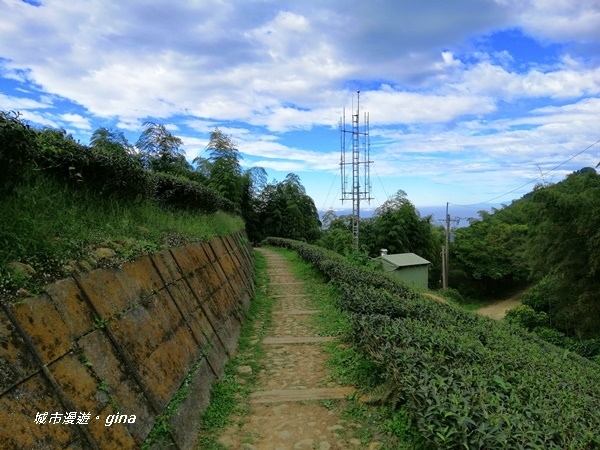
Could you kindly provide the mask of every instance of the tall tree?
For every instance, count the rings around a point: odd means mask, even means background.
[[[468,227],[457,230],[453,254],[457,263],[461,265],[467,279],[479,281],[477,294],[513,285],[515,280],[533,284],[529,292],[523,295],[523,302],[538,311],[546,313],[552,327],[578,338],[600,337],[600,301],[598,295],[600,291],[600,177],[593,168],[588,167],[570,174],[565,180],[553,185],[544,184],[536,186],[532,192],[504,207],[482,215],[481,220],[474,222]]]
[[[291,173],[281,182],[267,185],[263,191],[261,198],[263,204],[261,210],[261,222],[265,236],[271,236],[288,238],[313,242],[320,236],[320,223],[317,209],[311,197],[307,195],[304,187],[296,174]]]
[[[11,191],[26,175],[33,164],[33,154],[36,147],[36,131],[20,119],[20,113],[0,111],[0,194],[4,194]]]
[[[324,215],[322,219],[322,226],[323,232],[317,244],[342,255],[347,255],[353,253],[355,249],[354,239],[352,231],[352,215],[346,215],[338,216],[334,210],[329,210]],[[364,222],[361,221],[361,228]]]
[[[135,149],[124,136],[123,132],[101,127],[94,131],[90,140],[90,147],[117,156],[123,156],[132,155],[135,153]]]
[[[263,239],[260,221],[261,203],[261,195],[267,184],[267,174],[263,167],[252,167],[244,172],[242,179],[243,183],[241,207],[242,215],[245,221],[247,233],[251,241],[257,242]]]
[[[155,171],[175,173],[192,169],[185,159],[185,152],[180,148],[183,144],[182,140],[168,131],[165,125],[148,121],[143,124],[146,128],[141,134],[135,146],[143,153],[144,161],[150,169]]]
[[[428,260],[432,263],[430,270],[430,284],[434,285],[439,279],[439,273],[441,266],[441,260],[440,256],[442,237],[438,228],[433,225],[431,216],[421,217],[417,210],[407,197],[406,192],[399,190],[396,194],[381,205],[376,211],[368,228],[370,232],[366,235],[371,237],[372,241],[364,243],[369,245],[369,253],[374,256],[379,254],[380,248],[386,248],[390,254],[397,253],[414,253]]]
[[[534,279],[542,279],[544,288],[561,295],[546,294],[546,298],[555,298],[548,310],[550,318],[558,328],[578,337],[600,337],[600,256],[600,177],[593,168],[584,168],[570,175],[562,182],[534,192],[532,198],[536,213],[531,216],[531,237],[529,241],[528,254]]]
[[[199,168],[209,175],[207,185],[236,204],[241,205],[244,192],[244,185],[247,184],[243,177],[243,173],[240,162],[242,158],[235,143],[232,138],[222,133],[217,127],[211,134],[206,150],[210,154],[207,159],[201,158],[197,158],[193,161],[197,163]]]
[[[462,268],[462,272],[466,277],[465,283],[478,290],[482,294],[488,296],[496,296],[521,284],[527,279],[528,271],[525,250],[528,228],[526,224],[508,222],[508,213],[503,216],[498,211],[494,214],[484,213],[481,220],[472,222],[470,226],[455,230],[456,240],[452,248],[452,258]]]

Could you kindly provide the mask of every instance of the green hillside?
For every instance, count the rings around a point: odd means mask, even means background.
[[[286,247],[294,250],[324,273],[338,290],[339,308],[349,314],[353,328],[345,339],[375,363],[381,379],[380,396],[390,404],[404,407],[424,438],[436,448],[459,449],[593,449],[600,448],[600,366],[578,355],[553,346],[519,327],[485,318],[421,296],[410,289],[378,272],[354,266],[335,253],[299,242],[273,238],[266,240],[268,244]]]

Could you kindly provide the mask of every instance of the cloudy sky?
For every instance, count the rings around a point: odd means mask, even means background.
[[[535,182],[516,189],[541,175],[540,181],[558,182],[569,172],[600,162],[600,144],[593,146],[554,171],[547,173],[600,139],[600,0],[324,0],[82,0],[0,0],[0,110],[18,110],[32,125],[64,128],[86,145],[92,132],[101,126],[122,130],[135,143],[146,120],[162,123],[183,140],[189,161],[203,152],[210,131],[217,127],[236,140],[245,166],[263,166],[271,178],[282,179],[289,172],[297,172],[319,209],[341,208],[339,119],[345,107],[348,121],[356,103],[356,90],[360,90],[360,112],[370,112],[372,207],[376,207],[401,188],[417,206],[509,202],[532,189]]]

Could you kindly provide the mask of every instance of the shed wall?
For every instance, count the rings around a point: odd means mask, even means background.
[[[420,266],[414,266],[399,268],[390,273],[394,276],[405,282],[411,283],[418,287],[423,289],[427,289],[428,285],[428,265],[424,265]]]

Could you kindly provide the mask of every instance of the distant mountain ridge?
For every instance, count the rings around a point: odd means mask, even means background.
[[[449,213],[452,219],[459,218],[458,227],[469,226],[469,218],[477,219],[479,216],[478,211],[483,210],[491,212],[492,208],[500,208],[503,204],[481,204],[481,205],[470,207],[449,205]],[[434,224],[438,224],[443,225],[445,221],[446,209],[446,205],[416,207],[422,217],[432,215],[434,219]],[[361,212],[361,218],[369,218],[373,216],[376,208],[370,207],[365,207]],[[352,209],[346,208],[335,211],[338,216],[348,215],[352,215]],[[328,211],[319,211],[320,219]]]

